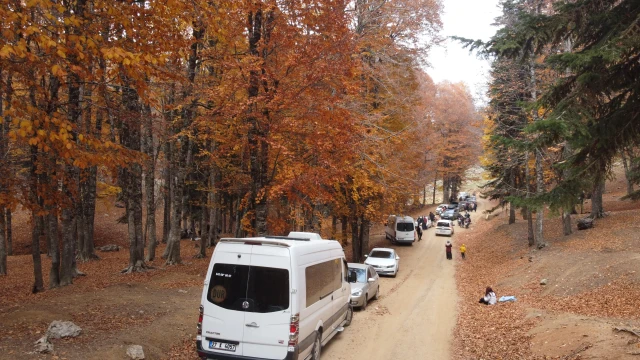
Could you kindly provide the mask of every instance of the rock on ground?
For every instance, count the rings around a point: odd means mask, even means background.
[[[543,279],[540,281],[540,285],[547,285],[548,281],[547,279]]]
[[[53,350],[53,346],[48,340],[47,334],[34,343],[35,352],[40,353],[46,354],[47,353],[51,353]]]
[[[141,360],[145,359],[144,351],[143,350],[142,346],[138,345],[132,345],[127,348],[127,354],[131,359],[136,360]]]
[[[98,248],[100,251],[105,252],[110,252],[119,251],[119,246],[114,244],[109,244],[111,245],[106,245]]]
[[[80,335],[83,330],[78,326],[72,322],[68,321],[62,321],[56,320],[50,324],[46,334],[46,338],[55,339],[71,337],[76,337]]]

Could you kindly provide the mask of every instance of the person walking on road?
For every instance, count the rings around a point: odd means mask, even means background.
[[[460,247],[461,258],[465,260],[466,248],[465,244],[461,244],[463,245]]]
[[[452,245],[450,241],[448,239],[445,246],[446,250],[446,256],[448,260],[452,260]]]
[[[429,215],[429,217],[432,223],[435,222],[435,214],[432,212],[430,212]]]
[[[477,207],[477,203],[473,203],[472,209],[473,207],[473,212],[476,212]]]
[[[418,241],[422,241],[421,240],[423,233],[422,229],[420,225],[419,224],[416,228],[417,233],[418,237]]]

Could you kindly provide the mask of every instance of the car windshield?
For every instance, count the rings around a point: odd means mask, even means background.
[[[447,210],[445,213],[445,214],[450,215],[452,215],[454,212],[454,210]]]
[[[449,227],[449,223],[447,222],[438,222],[437,225],[437,227]]]
[[[357,278],[357,282],[361,283],[365,283],[367,282],[366,273],[366,269],[360,268],[349,268],[350,273],[355,273]]]
[[[400,222],[398,223],[397,224],[397,231],[406,232],[414,231],[414,224],[411,222]]]
[[[225,309],[237,311],[260,313],[267,313],[285,310],[289,308],[289,271],[285,269],[254,266],[219,263],[216,263],[213,269],[207,295],[207,301]]]
[[[374,258],[380,258],[389,259],[393,259],[393,255],[391,252],[387,251],[372,251],[369,257]]]

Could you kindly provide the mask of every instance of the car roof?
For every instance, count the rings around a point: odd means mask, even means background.
[[[358,268],[365,269],[369,267],[371,265],[356,263],[348,263],[348,267],[351,268]]]
[[[394,249],[388,248],[374,248],[369,252],[378,251],[382,251],[395,252]]]

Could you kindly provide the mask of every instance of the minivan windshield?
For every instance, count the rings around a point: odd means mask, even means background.
[[[357,282],[361,283],[365,283],[367,282],[366,273],[366,269],[360,268],[349,268],[349,272],[351,273],[355,273],[357,278]]]
[[[447,229],[450,225],[450,223],[446,222],[438,222],[437,225],[437,227],[447,227]]]
[[[414,226],[413,222],[399,222],[398,221],[396,230],[402,232],[409,232],[414,231]]]
[[[393,255],[391,252],[385,251],[372,251],[369,257],[374,258],[380,258],[389,259],[393,259]]]
[[[285,310],[289,308],[289,271],[285,269],[220,263],[216,263],[213,268],[206,300],[223,308],[230,310],[260,313],[267,313]]]

